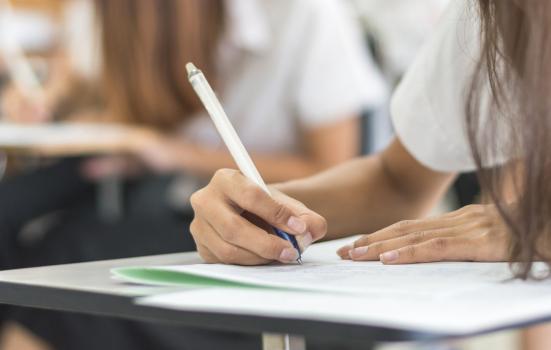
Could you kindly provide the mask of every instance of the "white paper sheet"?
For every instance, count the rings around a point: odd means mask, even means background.
[[[83,123],[74,124],[15,124],[2,122],[0,125],[0,146],[24,147],[72,145],[76,144],[89,143],[96,144],[118,142],[126,133],[127,129],[119,126]]]
[[[138,301],[143,304],[186,310],[196,310],[295,318],[382,326],[429,332],[459,335],[518,325],[551,315],[551,280],[523,282],[509,279],[512,275],[507,263],[445,263],[387,266],[374,262],[363,263],[339,262],[337,258],[328,257],[327,252],[333,252],[340,245],[328,243],[314,248],[305,258],[305,265],[249,267],[214,265],[169,266],[171,270],[267,286],[308,289],[312,291],[297,291],[230,288],[216,288],[187,291],[145,298]],[[547,268],[542,264],[538,264],[535,269],[542,272]]]
[[[323,293],[312,293],[266,290],[221,288],[186,291],[148,297],[137,300],[139,304],[182,310],[211,312],[322,321],[338,323],[377,326],[442,335],[457,336],[481,333],[488,331],[521,326],[551,316],[551,284],[544,285],[525,285],[497,286],[484,288],[447,298],[428,299],[402,293],[390,293],[363,295],[350,295]],[[405,287],[397,286],[397,290]]]
[[[384,265],[379,262],[362,262],[342,261],[336,254],[336,250],[347,240],[314,245],[303,256],[304,265],[293,264],[289,265],[278,264],[265,266],[241,266],[218,264],[201,264],[170,266],[155,266],[150,268],[179,272],[230,281],[268,287],[342,293],[363,294],[376,294],[385,293],[415,295],[420,298],[444,298],[455,294],[499,284],[512,277],[508,263],[456,263],[450,262],[427,264],[393,265]],[[537,269],[545,272],[545,266],[540,264]]]

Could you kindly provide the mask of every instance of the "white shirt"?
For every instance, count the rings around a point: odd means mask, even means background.
[[[406,148],[418,161],[432,169],[449,172],[474,170],[475,167],[465,128],[466,114],[466,100],[471,81],[480,52],[479,21],[475,10],[469,8],[470,2],[453,2],[433,37],[425,46],[395,92],[391,102],[392,119],[398,136]],[[479,94],[483,124],[490,105],[490,91],[487,85]],[[485,166],[500,164],[508,158],[505,154],[498,155],[485,162]],[[505,136],[505,129],[497,135]]]
[[[366,50],[358,23],[340,0],[226,0],[225,5],[227,26],[220,47],[218,59],[222,74],[219,80],[225,83],[218,93],[229,117],[246,147],[257,152],[297,152],[300,148],[300,131],[334,122],[343,117],[358,114],[364,108],[377,108],[386,101],[387,89],[382,77]],[[92,2],[88,0],[73,0],[66,14],[68,33],[76,40],[68,40],[73,63],[77,71],[86,76],[98,75],[100,58],[97,31],[94,27]],[[189,139],[211,147],[224,147],[207,114],[202,114],[184,127],[182,133]]]
[[[358,25],[340,0],[226,0],[229,25],[221,46],[220,61],[224,85],[219,93],[223,106],[246,147],[257,152],[296,152],[300,150],[300,131],[322,126],[359,113],[363,108],[380,106],[385,101],[386,87],[379,72],[368,55]],[[203,115],[185,127],[184,134],[195,141],[216,147],[223,147],[216,131],[208,118]]]

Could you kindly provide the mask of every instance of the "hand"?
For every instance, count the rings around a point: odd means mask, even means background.
[[[236,170],[224,169],[218,171],[207,186],[192,195],[191,203],[195,212],[195,217],[191,224],[190,229],[197,246],[198,252],[206,262],[248,265],[255,265],[278,261],[286,263],[297,261],[298,253],[290,243],[273,234],[269,224],[296,236],[302,251],[313,242],[322,238],[326,233],[327,225],[325,219],[299,202],[272,188],[272,198],[259,187]]]
[[[510,239],[507,231],[501,222],[496,209],[491,205],[470,205],[438,217],[426,219],[402,221],[374,233],[363,236],[351,245],[340,248],[337,252],[341,258],[358,261],[373,260],[379,260],[386,264],[397,264],[442,261],[507,261],[509,257],[509,251]]]
[[[127,156],[105,156],[94,158],[84,161],[81,167],[81,170],[84,177],[90,180],[96,181],[111,177],[119,177],[124,178],[136,176],[141,173],[141,168],[139,162],[132,158]]]
[[[182,170],[187,163],[187,160],[191,158],[196,146],[184,140],[163,135],[150,133],[133,151],[134,156],[141,160],[145,166],[154,171],[160,173],[165,173],[177,170]]]
[[[1,109],[2,107],[2,113],[8,121],[22,123],[39,123],[49,121],[52,116],[50,104],[45,97],[37,97],[36,99],[32,100],[25,96],[14,86],[8,86],[3,93]]]

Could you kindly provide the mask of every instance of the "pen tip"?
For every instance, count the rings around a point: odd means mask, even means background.
[[[189,76],[190,75],[194,73],[198,70],[194,64],[190,62],[188,63],[187,63],[185,67],[187,72]]]

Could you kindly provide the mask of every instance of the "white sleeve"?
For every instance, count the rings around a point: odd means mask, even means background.
[[[396,133],[406,148],[418,161],[432,169],[446,172],[467,171],[475,168],[465,130],[466,93],[470,83],[480,51],[479,25],[474,12],[464,5],[469,2],[453,2],[443,17],[439,26],[431,39],[424,47],[400,83],[391,100],[391,114]]]
[[[340,118],[360,113],[363,108],[379,106],[385,101],[387,94],[386,86],[380,73],[369,55],[358,24],[340,0],[301,0],[302,9],[306,15],[304,30],[301,36],[301,46],[297,66],[299,78],[295,93],[298,118],[301,124],[307,126],[314,126],[335,121]]]

